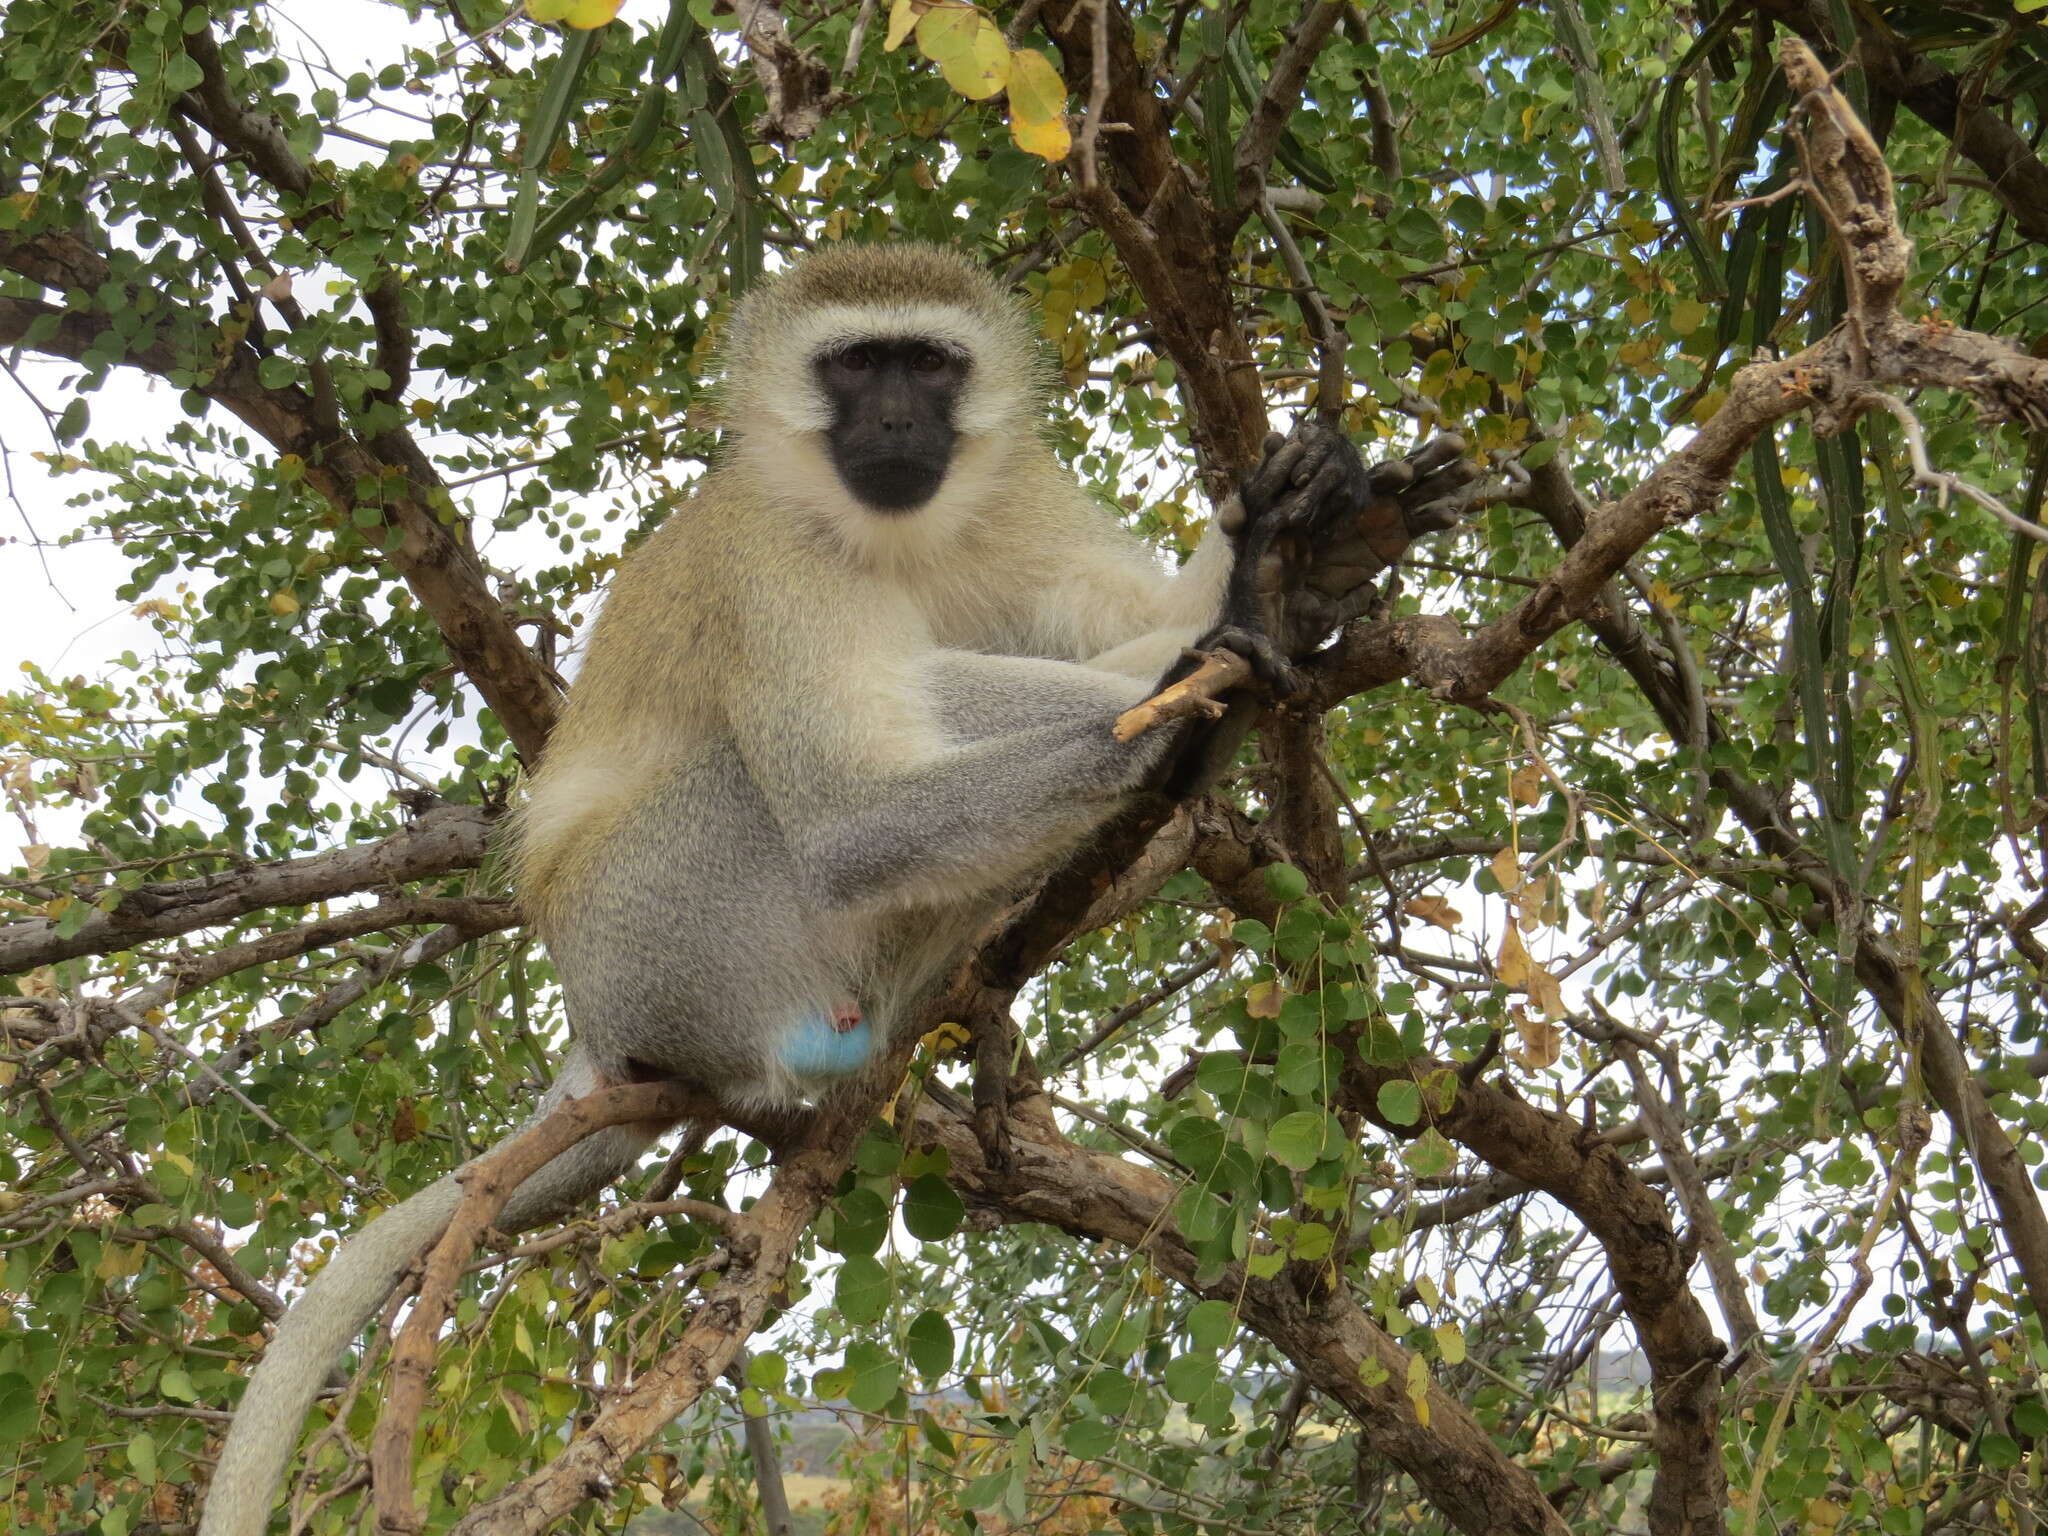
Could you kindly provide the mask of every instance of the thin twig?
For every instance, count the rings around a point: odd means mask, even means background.
[[[1253,674],[1249,660],[1234,652],[1210,652],[1194,672],[1120,715],[1113,726],[1114,738],[1126,743],[1162,724],[1196,716],[1216,718],[1224,712],[1220,696],[1251,681]]]

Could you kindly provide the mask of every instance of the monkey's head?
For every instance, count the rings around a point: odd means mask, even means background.
[[[1036,338],[1024,313],[987,274],[957,253],[922,244],[846,245],[810,253],[751,293],[733,317],[727,350],[724,414],[739,453],[780,486],[798,486],[814,497],[828,487],[862,519],[950,524],[965,514],[1005,454],[1020,442],[1036,444],[1043,420],[1043,387]]]

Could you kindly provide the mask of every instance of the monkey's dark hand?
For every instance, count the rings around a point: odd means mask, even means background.
[[[1285,699],[1302,685],[1292,659],[1304,652],[1290,618],[1291,600],[1313,571],[1319,530],[1339,509],[1363,504],[1368,490],[1366,471],[1354,447],[1341,434],[1315,423],[1304,423],[1287,436],[1269,436],[1263,461],[1218,510],[1218,526],[1232,541],[1234,556],[1220,620],[1187,655],[1224,648],[1245,656],[1268,695]],[[1175,682],[1191,665],[1187,658],[1162,681]]]
[[[1233,574],[1229,618],[1247,628],[1246,614],[1255,604],[1258,624],[1288,656],[1301,657],[1371,604],[1374,579],[1397,561],[1413,539],[1454,525],[1469,505],[1480,471],[1464,454],[1464,438],[1443,433],[1407,456],[1366,469],[1349,441],[1330,428],[1304,422],[1292,435],[1267,439],[1267,457],[1219,512],[1220,525],[1238,542],[1238,564]]]
[[[1454,526],[1470,507],[1481,472],[1477,464],[1465,456],[1466,440],[1456,432],[1438,435],[1407,456],[1380,464],[1367,471],[1369,490],[1363,506],[1321,529],[1315,560],[1299,596],[1303,619],[1327,633],[1356,616],[1371,600],[1373,579],[1397,562],[1416,538]]]

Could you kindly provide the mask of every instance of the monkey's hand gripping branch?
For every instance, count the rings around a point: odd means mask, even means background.
[[[1256,675],[1249,659],[1234,651],[1191,652],[1201,660],[1194,671],[1121,714],[1113,724],[1113,735],[1118,742],[1129,742],[1160,725],[1191,717],[1218,718],[1226,711],[1221,696],[1250,684]]]
[[[1396,562],[1412,539],[1456,525],[1480,474],[1458,434],[1442,434],[1403,458],[1366,468],[1352,443],[1319,423],[1303,422],[1291,435],[1268,437],[1263,462],[1218,510],[1219,527],[1234,540],[1237,553],[1223,621],[1188,658],[1195,668],[1117,718],[1112,733],[1126,743],[1164,723],[1222,715],[1225,695],[1262,681],[1280,691],[1297,678],[1284,663],[1302,659],[1339,627],[1365,610],[1374,597],[1373,581]],[[1279,656],[1253,655],[1236,648],[1248,638],[1268,643]]]

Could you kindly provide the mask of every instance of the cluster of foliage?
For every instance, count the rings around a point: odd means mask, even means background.
[[[1411,552],[1386,614],[1496,618],[1729,395],[1736,367],[1827,336],[1852,299],[1829,221],[1800,191],[1777,37],[1807,38],[1884,147],[1916,254],[1901,304],[1925,325],[2031,340],[2048,237],[2048,40],[2023,3],[1385,4],[1131,0],[1006,8],[842,0],[557,7],[568,29],[494,0],[362,4],[11,0],[0,35],[0,343],[48,438],[9,483],[128,562],[118,594],[160,639],[78,677],[29,669],[0,700],[0,787],[27,840],[0,904],[0,1518],[19,1531],[187,1530],[265,1324],[333,1239],[516,1125],[565,1030],[549,967],[524,935],[487,842],[607,576],[715,452],[714,347],[729,301],[793,250],[842,239],[929,238],[974,252],[1031,299],[1061,375],[1051,433],[1073,468],[1176,557],[1258,432],[1223,407],[1331,403],[1368,444],[1458,427],[1494,477],[1467,526]],[[1380,688],[1272,730],[1232,782],[1159,835],[1169,854],[1020,994],[1016,1016],[1044,1097],[1044,1207],[930,1129],[969,1070],[931,1045],[912,1071],[923,1100],[864,1131],[747,1361],[576,1516],[590,1529],[707,1496],[729,1532],[765,1528],[734,1467],[743,1421],[829,1403],[873,1423],[844,1504],[847,1531],[1412,1531],[2033,1529],[2048,1438],[2048,1227],[2039,1204],[2048,963],[2048,567],[2037,539],[1969,499],[1921,496],[1908,449],[2039,519],[2042,439],[1937,391],[1823,437],[1799,420],[1758,438],[1733,486],[1645,546],[1484,708],[1421,688]],[[417,1463],[435,1529],[523,1478],[702,1311],[722,1267],[721,1227],[673,1214],[557,1233],[492,1260],[458,1310]],[[725,1131],[693,1139],[631,1191],[744,1206],[769,1176],[764,1148]],[[349,1526],[376,1390],[323,1407],[308,1529]],[[1164,1193],[1135,1229],[1077,1200],[1062,1167]],[[1417,1471],[1433,1464],[1498,1502],[1490,1526]]]

